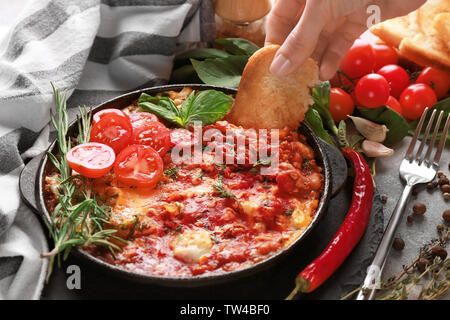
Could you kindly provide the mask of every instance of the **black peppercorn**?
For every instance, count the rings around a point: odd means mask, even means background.
[[[413,207],[413,212],[416,214],[422,215],[426,212],[426,208],[427,209],[425,204],[418,202],[419,203],[415,203]]]
[[[444,176],[441,176],[438,180],[438,184],[441,185],[449,184],[450,182],[448,178]]]
[[[431,254],[433,257],[434,258],[438,256],[443,260],[445,260],[447,256],[447,252],[445,248],[439,245],[436,245],[431,248]]]
[[[441,188],[440,186],[442,192],[446,193],[450,193],[450,184],[443,184],[445,185],[441,185]]]
[[[442,218],[443,216],[444,221],[449,222],[450,222],[450,208],[449,210],[445,210],[443,213]]]
[[[432,264],[431,263],[428,259],[423,258],[419,260],[417,264],[417,268],[421,274],[422,273],[423,273],[428,266]]]
[[[426,187],[427,187],[427,189],[431,191],[432,190],[433,190],[437,187],[438,183],[435,181],[428,183]]]
[[[393,243],[393,247],[395,250],[400,251],[404,249],[405,245],[404,241],[400,238],[395,238]]]
[[[407,218],[407,222],[410,223],[414,222],[414,217],[412,215],[408,215]]]

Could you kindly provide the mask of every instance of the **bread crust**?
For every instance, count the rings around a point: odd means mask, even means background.
[[[242,126],[246,128],[263,129],[281,129],[286,127],[294,129],[298,127],[312,101],[310,94],[310,88],[318,84],[318,67],[316,62],[308,57],[306,62],[295,71],[289,75],[280,77],[272,74],[269,69],[276,52],[279,48],[279,45],[271,45],[262,48],[256,52],[249,60],[244,70],[234,104],[226,119],[234,124]]]

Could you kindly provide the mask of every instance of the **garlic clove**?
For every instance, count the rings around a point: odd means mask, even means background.
[[[368,140],[364,140],[361,146],[363,152],[369,157],[386,157],[390,156],[394,154],[394,150],[389,148],[378,142]]]
[[[386,139],[386,135],[389,130],[385,125],[381,125],[360,117],[348,116],[353,122],[357,130],[367,139],[371,141],[378,142],[382,142]]]

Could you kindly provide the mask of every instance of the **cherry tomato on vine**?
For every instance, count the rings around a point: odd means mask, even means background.
[[[419,118],[422,114],[425,108],[430,108],[437,103],[437,98],[435,92],[426,84],[418,83],[420,84],[413,84],[406,88],[402,94],[400,98],[400,103],[402,107],[402,113],[404,117],[410,120],[415,120]]]
[[[446,96],[450,88],[450,74],[448,73],[432,67],[428,67],[423,69],[416,81],[416,83],[422,83],[426,84],[431,87],[434,91],[436,95],[437,99],[441,99]]]
[[[376,72],[385,78],[388,82],[391,96],[393,96],[398,99],[405,88],[409,86],[410,80],[407,72],[401,67],[397,65],[390,64],[383,67]]]
[[[139,187],[154,188],[163,175],[163,161],[157,152],[151,147],[143,145],[130,145],[121,151],[117,157],[114,166],[114,171],[118,181],[127,185]]]
[[[361,77],[367,74],[372,72],[375,66],[375,58],[373,53],[372,46],[366,41],[361,39],[357,39],[341,61],[340,68],[344,73],[352,79]]]
[[[129,119],[112,113],[106,115],[96,122],[93,126],[90,135],[90,142],[96,142],[105,144],[109,146],[117,153],[119,152],[129,144],[132,134],[132,127]]]
[[[66,156],[66,159],[69,165],[73,170],[82,175],[89,178],[98,178],[109,172],[113,165],[115,160],[115,154],[113,149],[105,144],[91,142],[78,145],[69,150]]]
[[[395,111],[400,114],[402,114],[402,108],[400,103],[395,97],[391,96],[389,96],[388,101],[387,100],[386,105]]]
[[[377,71],[386,65],[394,64],[398,64],[398,59],[399,61],[398,55],[395,49],[385,44],[377,43],[373,44],[372,43],[372,48],[374,55],[375,61],[375,65],[374,70]]]
[[[125,118],[128,119],[128,117],[124,112],[119,109],[115,109],[109,108],[108,109],[104,109],[94,114],[92,119],[92,123],[95,124],[102,118],[106,116],[111,114],[115,114],[117,115]]]
[[[147,145],[153,148],[162,157],[169,149],[171,145],[170,138],[170,132],[163,124],[158,121],[151,122],[147,122],[140,127],[133,129],[132,144]]]
[[[355,95],[358,102],[363,106],[369,108],[376,108],[385,105],[389,97],[389,85],[386,79],[382,76],[378,74],[368,74],[360,79],[357,84],[355,88]]]
[[[354,110],[354,104],[352,99],[350,95],[343,90],[339,88],[332,88],[330,92],[330,101],[329,106],[330,112],[335,122],[339,122],[339,121],[347,119],[349,114],[350,116]]]

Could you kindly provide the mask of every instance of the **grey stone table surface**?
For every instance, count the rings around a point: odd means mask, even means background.
[[[450,208],[450,202],[444,200],[441,192],[437,189],[432,192],[427,191],[424,187],[420,187],[417,195],[410,198],[399,226],[397,230],[397,235],[405,241],[405,248],[401,251],[391,250],[389,257],[383,272],[383,278],[386,279],[393,275],[398,274],[403,265],[411,263],[418,254],[420,248],[433,238],[437,237],[436,225],[443,223],[442,215],[443,211]],[[376,164],[377,170],[375,181],[380,194],[387,196],[387,201],[384,207],[384,227],[388,222],[391,214],[403,189],[404,185],[399,176],[399,167],[411,139],[407,136],[399,145],[395,146],[395,154],[389,157],[378,159]],[[426,213],[422,216],[415,215],[412,224],[406,221],[407,215],[412,214],[412,207],[415,202],[423,202],[427,207]],[[441,170],[450,177],[448,165],[450,161],[450,146],[447,145],[442,155],[440,163]],[[441,299],[450,299],[450,291]]]

